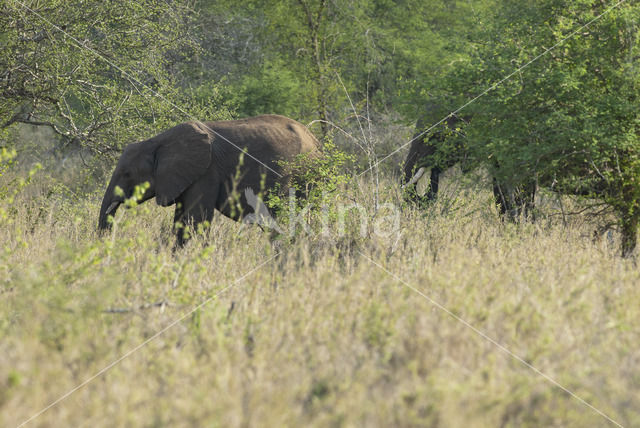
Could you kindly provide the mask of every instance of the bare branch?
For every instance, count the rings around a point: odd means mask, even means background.
[[[73,135],[60,129],[57,125],[51,122],[34,120],[27,118],[19,117],[11,123],[22,123],[31,125],[36,126],[46,126],[50,128],[57,134],[67,139],[72,139]]]

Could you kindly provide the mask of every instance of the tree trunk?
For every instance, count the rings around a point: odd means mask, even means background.
[[[634,254],[637,242],[637,236],[638,226],[640,219],[640,214],[634,211],[633,213],[624,213],[621,215],[622,237],[622,256],[626,258],[630,257]]]
[[[323,67],[323,63],[319,39],[318,38],[318,27],[312,29],[312,33],[311,40],[314,53],[312,59],[315,67],[317,92],[318,114],[321,120],[320,125],[321,126],[322,138],[321,142],[324,143],[328,133],[328,125],[327,100],[326,93],[327,91]],[[320,23],[318,21],[317,26],[319,27]],[[318,19],[322,16],[319,14]]]
[[[309,33],[310,52],[309,57],[312,67],[316,75],[314,77],[317,93],[317,109],[320,121],[322,135],[321,144],[323,144],[329,130],[328,120],[327,93],[326,77],[325,73],[323,56],[321,48],[320,35],[320,31],[327,0],[320,0],[317,10],[313,12],[310,5],[302,0],[298,0],[306,16]]]

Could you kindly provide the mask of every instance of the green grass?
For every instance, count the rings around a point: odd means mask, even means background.
[[[357,236],[355,227],[346,237],[298,237],[292,242],[274,241],[257,227],[244,226],[217,216],[207,236],[197,238],[181,251],[172,252],[171,211],[150,203],[117,214],[114,232],[99,238],[95,230],[100,194],[83,197],[62,191],[42,177],[29,184],[13,203],[0,202],[9,215],[0,224],[0,426],[16,426],[185,314],[180,322],[32,421],[29,426],[368,426],[560,427],[613,426],[611,423],[404,285],[413,286],[624,426],[640,426],[640,329],[640,272],[633,261],[619,258],[617,237],[593,239],[594,224],[581,217],[572,217],[566,226],[550,220],[519,226],[500,223],[493,208],[488,185],[445,187],[441,201],[425,212],[406,207],[401,213],[400,234],[387,238]],[[363,180],[344,196],[370,205],[369,184]],[[396,183],[386,177],[380,200],[401,203]]]

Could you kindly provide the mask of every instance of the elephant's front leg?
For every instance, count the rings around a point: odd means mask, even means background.
[[[199,225],[205,222],[211,222],[214,212],[215,203],[218,193],[217,187],[211,186],[193,186],[178,198],[174,218],[174,228],[177,239],[177,246],[182,247],[189,240],[189,230],[197,231]]]
[[[431,168],[430,175],[430,180],[428,189],[426,193],[426,200],[431,201],[436,200],[439,189],[439,179],[442,172],[442,169],[436,166]]]
[[[189,239],[189,234],[193,231],[197,231],[199,225],[205,222],[210,223],[213,217],[214,212],[212,207],[210,208],[203,204],[195,204],[190,206],[187,204],[176,205],[174,217],[174,228],[177,240],[177,246],[181,247],[184,246]]]
[[[184,211],[182,201],[178,201],[175,208],[173,224],[173,229],[177,239],[176,244],[177,247],[183,247],[186,241],[185,238]]]

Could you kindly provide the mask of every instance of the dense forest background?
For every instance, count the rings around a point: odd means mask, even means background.
[[[531,4],[508,0],[430,1],[375,1],[309,0],[226,2],[149,0],[135,3],[78,1],[24,2],[9,0],[2,4],[0,107],[2,148],[29,151],[20,123],[53,130],[49,152],[67,159],[70,153],[84,153],[83,162],[103,164],[117,155],[123,146],[187,119],[224,119],[268,113],[284,114],[310,125],[319,137],[335,139],[341,148],[354,154],[363,168],[383,159],[382,169],[398,172],[414,122],[419,121],[428,132],[451,113],[473,117],[464,131],[439,148],[443,158],[463,145],[471,160],[514,187],[531,180],[559,191],[597,198],[617,213],[628,236],[640,223],[638,115],[638,8],[631,2],[545,0]]]
[[[89,2],[49,2],[30,5],[8,0],[3,7],[3,98],[1,108],[4,129],[17,122],[50,127],[58,134],[60,145],[77,144],[99,153],[116,151],[126,144],[176,121],[194,117],[223,118],[275,113],[289,116],[312,125],[320,136],[336,131],[336,127],[349,128],[362,118],[375,122],[411,124],[424,115],[424,106],[454,92],[446,77],[451,71],[460,67],[481,44],[480,31],[485,31],[493,2],[350,1],[306,1],[192,2],[145,1],[132,4]],[[442,112],[454,107],[442,105]]]
[[[487,141],[503,140],[508,132],[520,140],[506,142],[511,148],[526,144],[533,133],[561,148],[577,137],[560,130],[570,125],[583,135],[591,130],[584,123],[584,109],[625,117],[634,99],[637,80],[637,9],[629,1],[618,4],[595,1],[542,1],[529,6],[516,1],[359,1],[321,0],[224,2],[188,1],[148,1],[131,3],[82,1],[23,3],[11,0],[2,5],[2,99],[0,107],[5,142],[14,122],[48,127],[57,133],[59,145],[80,145],[100,154],[118,150],[125,144],[183,119],[241,117],[266,113],[284,114],[310,124],[323,136],[336,131],[336,126],[349,128],[361,118],[375,122],[412,124],[420,118],[434,123],[489,88],[494,89],[473,106],[494,123],[475,126]],[[549,109],[556,110],[553,139],[550,130],[532,129],[551,119]],[[631,124],[616,124],[617,134],[628,134]],[[523,66],[523,70],[494,88],[494,84]],[[604,93],[613,98],[605,105],[595,100]],[[553,47],[553,51],[538,60],[536,56]],[[573,99],[571,108],[563,99]],[[506,114],[518,113],[517,120]]]

